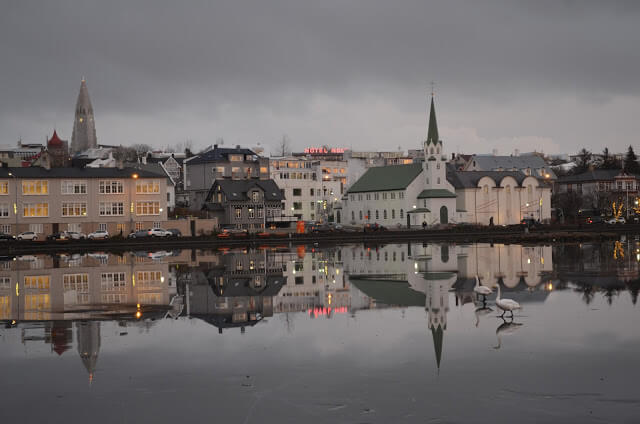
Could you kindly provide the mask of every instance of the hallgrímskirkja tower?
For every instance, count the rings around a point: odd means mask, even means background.
[[[81,82],[81,86],[77,101],[70,149],[72,154],[83,151],[87,149],[97,147],[97,141],[94,118],[94,114],[89,95],[85,79],[83,78]]]

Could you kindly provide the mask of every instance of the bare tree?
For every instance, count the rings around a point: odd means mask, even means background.
[[[132,148],[139,154],[144,154],[152,150],[151,146],[147,145],[149,144],[137,143],[139,144],[134,144],[130,147]]]
[[[286,156],[290,154],[291,152],[290,145],[290,141],[289,137],[285,134],[283,134],[282,138],[278,146],[278,152],[280,156]]]

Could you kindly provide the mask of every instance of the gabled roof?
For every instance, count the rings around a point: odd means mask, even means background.
[[[419,199],[425,198],[456,198],[456,194],[449,191],[445,189],[424,189],[418,196]]]
[[[52,137],[49,139],[47,145],[50,146],[60,146],[64,143],[63,142],[59,137],[57,134],[56,130],[54,130]]]
[[[430,115],[429,119],[428,128],[427,142],[435,144],[439,142],[439,137],[436,118],[433,95],[432,94],[430,110]]]
[[[583,173],[572,175],[565,176],[558,178],[557,182],[561,184],[580,182],[603,181],[614,181],[614,178],[622,173],[622,169],[595,169]],[[636,178],[640,178],[640,176],[634,175]]]
[[[524,180],[527,176],[523,172],[517,171],[456,171],[454,166],[447,165],[447,181],[453,185],[455,189],[472,188],[477,188],[479,180],[484,177],[489,177],[499,186],[505,177],[511,177],[515,179],[518,185],[521,185]]]
[[[0,168],[0,178],[10,178],[9,173],[18,178],[114,178],[131,178],[133,174],[137,174],[141,178],[166,178],[166,174],[159,172],[153,172],[148,170],[126,167],[122,169],[116,168],[88,168],[66,167],[48,169],[40,167],[21,167],[19,168]]]
[[[422,171],[422,164],[420,163],[405,165],[396,165],[377,167],[371,167],[349,188],[348,193],[353,193],[377,191],[402,190],[406,188]]]
[[[228,201],[241,201],[250,200],[246,193],[256,187],[265,193],[265,199],[268,201],[272,201],[285,200],[278,186],[272,179],[264,180],[250,179],[252,180],[215,180],[206,198],[206,202],[211,202],[217,186],[219,186],[226,197]]]
[[[546,172],[550,174],[551,178],[555,178],[556,177],[551,168],[551,166],[546,163],[543,158],[537,155],[502,156],[486,155],[474,155],[467,163],[466,167],[474,166],[480,170],[490,171],[499,169],[508,170],[516,169],[520,170],[529,168],[534,169],[546,168]],[[474,161],[476,165],[472,165]]]
[[[229,154],[258,155],[250,149],[242,148],[221,148],[214,145],[214,148],[187,160],[189,165],[229,160],[228,159]]]

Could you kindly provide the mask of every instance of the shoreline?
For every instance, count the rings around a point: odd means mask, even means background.
[[[343,232],[304,234],[287,233],[281,234],[273,234],[269,237],[252,234],[240,237],[219,238],[215,235],[209,236],[184,237],[163,239],[158,237],[151,240],[146,239],[111,238],[106,240],[27,241],[0,241],[0,256],[6,256],[29,253],[142,250],[166,250],[196,248],[202,249],[226,247],[247,247],[305,245],[350,244],[356,243],[375,244],[387,244],[412,241],[416,242],[489,243],[519,244],[553,242],[605,240],[619,237],[621,235],[640,235],[640,224],[628,224],[617,226],[556,226],[533,229],[526,233],[523,228],[489,227],[466,229],[455,228],[436,230],[414,230],[363,232]]]

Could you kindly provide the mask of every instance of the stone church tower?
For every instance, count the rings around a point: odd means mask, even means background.
[[[94,118],[94,114],[87,88],[86,81],[82,79],[80,90],[77,101],[71,143],[71,154],[83,151],[87,149],[97,147],[97,141]]]

